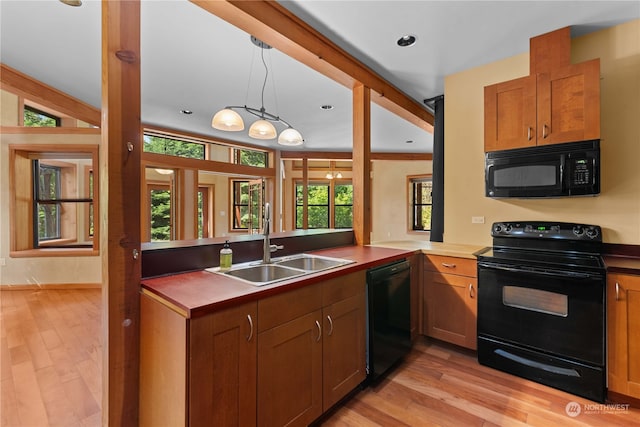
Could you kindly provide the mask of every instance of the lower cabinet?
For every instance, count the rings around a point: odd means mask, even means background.
[[[257,338],[256,324],[257,304],[253,302],[193,319],[187,318],[149,296],[142,294],[141,299],[140,393],[140,426],[172,425],[205,426],[217,425],[232,426],[256,426],[256,372]]]
[[[608,390],[640,399],[640,276],[613,273],[607,275],[607,317],[608,351]]]
[[[476,326],[477,312],[477,265],[474,259],[427,255],[425,259],[424,270],[424,333],[428,336],[475,350],[477,346],[477,330]]]
[[[258,343],[258,426],[305,426],[317,418],[362,382],[366,378],[365,272],[357,272],[308,287],[267,298],[258,302],[258,315],[260,319]]]
[[[361,271],[196,318],[188,319],[177,310],[147,294],[141,295],[140,406],[140,426],[170,425],[175,426],[307,426],[359,385],[366,378],[366,319],[365,302],[366,271]]]

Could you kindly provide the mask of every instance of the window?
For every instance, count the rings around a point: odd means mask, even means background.
[[[432,182],[431,177],[410,178],[411,203],[412,207],[412,230],[421,231],[430,231],[431,227],[432,197]]]
[[[150,229],[150,241],[165,241],[173,239],[171,191],[171,186],[167,184],[149,184],[147,187],[149,192],[148,196],[150,202],[149,207]]]
[[[351,183],[346,183],[342,184],[336,184],[334,187],[334,228],[352,228],[353,224],[353,187]]]
[[[353,188],[351,183],[343,183],[332,181],[329,183],[309,183],[307,187],[307,225],[309,229],[316,228],[351,228],[353,223]],[[304,188],[302,182],[296,182],[296,206],[295,213],[296,228],[300,229],[304,228]]]
[[[148,152],[197,159],[205,159],[206,148],[204,143],[199,143],[186,141],[160,136],[144,133],[144,152]]]
[[[92,174],[98,163],[98,146],[10,145],[9,148],[12,197],[14,201],[10,215],[11,230],[13,234],[11,241],[11,251],[14,256],[19,256],[19,251],[57,249],[89,249],[93,252],[98,250],[98,224],[94,223],[92,211],[97,208],[98,200],[94,190],[98,188],[97,175]]]
[[[232,198],[232,230],[247,230],[251,233],[257,233],[261,227],[261,220],[264,191],[264,184],[262,179],[248,181],[246,180],[231,180]]]
[[[265,152],[251,150],[245,149],[234,149],[233,152],[234,163],[244,165],[264,168],[268,167],[268,154]]]
[[[61,118],[29,106],[25,105],[23,112],[23,122],[24,126],[33,127],[59,127],[61,124]]]

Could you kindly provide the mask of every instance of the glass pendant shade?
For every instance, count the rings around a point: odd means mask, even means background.
[[[296,130],[292,128],[288,128],[281,132],[278,138],[278,144],[282,145],[291,146],[295,146],[303,144],[303,139],[300,133]]]
[[[242,131],[244,128],[244,123],[242,117],[236,112],[230,109],[226,108],[217,112],[213,117],[211,124],[213,128],[225,131]]]
[[[271,123],[266,120],[261,119],[254,122],[249,129],[249,136],[256,139],[274,139],[277,134],[275,127]]]

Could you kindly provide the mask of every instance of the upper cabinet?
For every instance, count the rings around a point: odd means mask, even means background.
[[[530,76],[499,83],[485,87],[485,151],[491,151],[596,139],[600,138],[600,60],[596,59],[576,64],[570,63],[570,28],[567,27],[530,39]]]

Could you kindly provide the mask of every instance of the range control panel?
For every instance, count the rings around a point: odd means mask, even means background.
[[[592,225],[557,222],[534,222],[525,221],[521,222],[497,222],[492,225],[492,237],[536,238],[547,239],[578,240],[594,241],[601,242],[602,240],[600,226]]]

